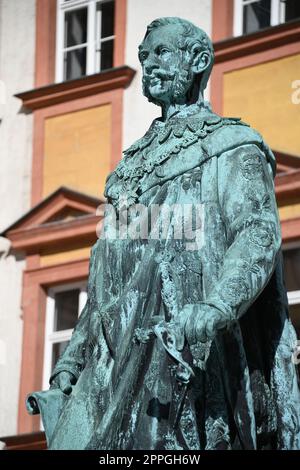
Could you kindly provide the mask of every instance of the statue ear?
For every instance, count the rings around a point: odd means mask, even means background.
[[[191,69],[195,74],[199,74],[205,71],[210,64],[211,60],[211,56],[209,51],[207,50],[203,50],[200,44],[194,44],[192,47],[190,52],[191,56]]]

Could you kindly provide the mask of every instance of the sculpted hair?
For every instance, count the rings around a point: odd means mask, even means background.
[[[178,45],[181,50],[186,51],[190,51],[193,46],[198,44],[201,49],[209,52],[211,60],[209,65],[202,75],[200,88],[204,91],[211,73],[214,61],[214,51],[212,42],[206,32],[189,21],[178,17],[162,17],[153,21],[148,25],[144,39],[154,30],[160,27],[170,25],[180,26],[183,33],[178,35]]]

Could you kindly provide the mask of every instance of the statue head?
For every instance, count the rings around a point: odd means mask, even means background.
[[[154,20],[148,27],[143,41],[139,47],[139,58],[143,72],[143,92],[149,101],[161,106],[173,104],[180,104],[197,102],[202,95],[207,83],[212,69],[214,58],[213,46],[211,40],[203,30],[186,20],[176,17],[166,17]]]

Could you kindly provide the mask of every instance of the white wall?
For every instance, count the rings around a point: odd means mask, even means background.
[[[12,96],[18,92],[34,88],[35,16],[35,0],[0,0],[0,162],[0,199],[1,203],[0,232],[7,227],[28,210],[30,205],[30,190],[32,143],[32,116],[20,113],[21,102]],[[22,335],[21,302],[22,271],[24,267],[24,260],[17,260],[12,253],[8,257],[0,259],[0,436],[15,434],[17,430],[17,422]],[[4,241],[0,239],[0,251]]]
[[[127,18],[126,35],[125,64],[137,70],[137,73],[129,88],[125,90],[124,99],[123,128],[123,148],[130,146],[134,141],[142,136],[148,128],[154,118],[160,116],[160,109],[156,106],[148,102],[146,98],[142,95],[141,76],[140,66],[137,55],[138,50],[138,46],[141,42],[145,34],[147,25],[153,20],[159,17],[168,16],[178,16],[191,21],[211,35],[211,0],[127,0]]]

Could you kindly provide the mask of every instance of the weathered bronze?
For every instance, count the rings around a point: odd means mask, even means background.
[[[88,289],[88,299],[68,346],[55,366],[49,391],[32,393],[26,404],[31,413],[41,412],[50,449],[300,449],[300,403],[296,369],[292,358],[297,338],[289,319],[286,292],[283,280],[280,226],[274,191],[275,158],[260,134],[237,118],[223,118],[213,113],[203,95],[213,64],[213,49],[211,41],[203,31],[187,21],[177,18],[161,18],[151,23],[139,48],[139,57],[143,71],[143,91],[148,100],[162,107],[162,117],[154,120],[146,134],[126,151],[119,165],[109,176],[106,184],[107,212],[102,233],[92,250]]]

